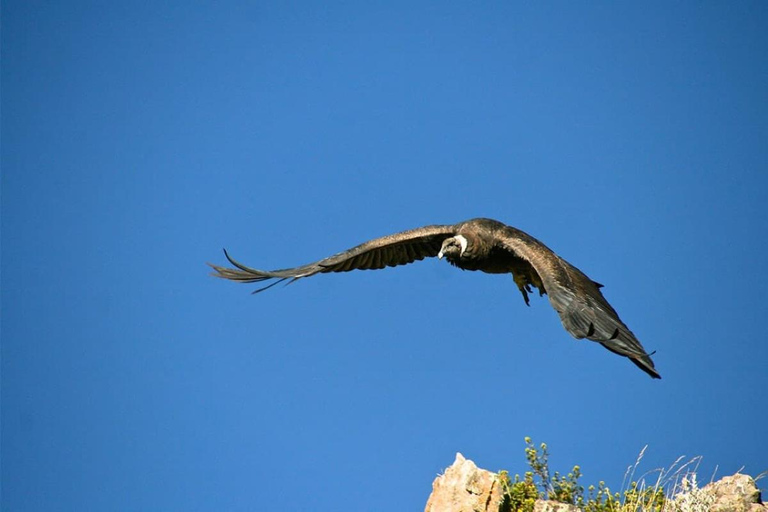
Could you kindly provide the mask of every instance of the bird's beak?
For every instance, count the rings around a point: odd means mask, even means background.
[[[442,259],[443,255],[443,251],[441,250],[438,254],[438,256],[437,254],[438,259]]]

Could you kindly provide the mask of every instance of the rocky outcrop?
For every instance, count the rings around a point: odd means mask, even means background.
[[[504,506],[504,493],[497,474],[477,467],[473,461],[465,459],[461,453],[457,453],[454,463],[441,475],[436,478],[433,483],[433,489],[426,506],[425,512],[506,512]],[[550,501],[538,500],[534,507],[534,512],[579,512],[578,508],[572,505]]]
[[[506,512],[504,491],[496,473],[479,468],[470,460],[457,453],[454,463],[433,481],[433,489],[424,512]],[[688,492],[677,495],[674,499],[667,502],[669,506],[664,508],[676,512],[768,512],[768,506],[762,503],[760,493],[753,479],[749,475],[737,474],[732,476],[725,477],[700,489],[693,485]],[[534,512],[579,512],[578,508],[572,505],[550,501],[540,500],[535,502]]]
[[[500,512],[503,498],[503,493],[496,474],[489,471],[480,469],[470,460],[465,459],[461,454],[457,452],[455,462],[441,475],[436,478],[433,483],[433,489],[426,506],[425,512]]]
[[[761,494],[753,478],[747,475],[741,474],[725,477],[718,481],[707,485],[703,490],[711,493],[714,497],[714,503],[710,512],[764,512],[768,511],[768,506],[762,503]]]

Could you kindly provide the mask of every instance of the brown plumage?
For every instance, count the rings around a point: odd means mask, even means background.
[[[602,285],[592,280],[578,269],[557,255],[541,242],[522,231],[494,220],[479,218],[452,225],[433,225],[402,232],[371,240],[353,248],[313,263],[298,267],[271,271],[258,270],[238,263],[225,252],[226,257],[235,268],[228,268],[210,264],[217,277],[248,283],[276,280],[253,293],[265,290],[284,280],[292,281],[321,273],[376,269],[406,264],[429,257],[444,257],[453,265],[465,270],[477,270],[494,274],[511,273],[527,305],[533,288],[537,289],[540,295],[547,294],[552,305],[559,315],[565,329],[577,339],[585,338],[598,342],[612,352],[627,357],[637,366],[654,378],[660,378],[648,353],[599,291]]]

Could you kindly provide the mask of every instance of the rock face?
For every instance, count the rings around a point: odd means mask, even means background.
[[[736,475],[725,477],[718,481],[708,485],[703,489],[710,492],[714,497],[714,503],[711,510],[713,512],[764,512],[768,511],[768,506],[762,504],[760,492],[756,486],[754,479],[747,475],[737,474]]]
[[[465,459],[461,454],[457,452],[455,462],[441,475],[436,478],[433,483],[433,489],[426,506],[425,512],[499,512],[502,504],[503,494],[495,473],[480,469],[470,460]]]
[[[496,473],[479,468],[470,460],[465,459],[461,453],[457,453],[454,463],[441,475],[436,478],[433,483],[433,489],[426,506],[425,512],[504,512],[504,494]],[[578,508],[572,505],[550,501],[538,500],[534,507],[534,512],[579,512]]]
[[[504,512],[504,494],[496,473],[480,469],[470,460],[457,453],[455,461],[445,472],[434,480],[433,489],[424,512]],[[738,474],[725,477],[702,488],[693,490],[689,493],[684,493],[667,502],[671,506],[666,508],[681,512],[768,512],[768,506],[762,503],[760,493],[753,479],[749,475]],[[534,507],[534,512],[580,512],[576,506],[551,501],[537,500]]]

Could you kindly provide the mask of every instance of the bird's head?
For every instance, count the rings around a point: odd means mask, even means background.
[[[440,260],[444,256],[451,260],[458,260],[463,254],[466,251],[468,243],[466,238],[461,235],[456,235],[456,236],[446,239],[442,244],[440,252],[438,253],[438,257]]]

